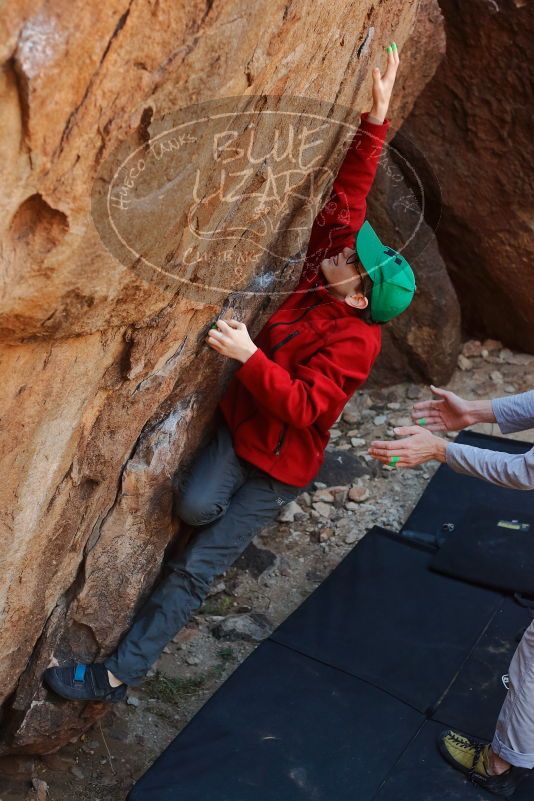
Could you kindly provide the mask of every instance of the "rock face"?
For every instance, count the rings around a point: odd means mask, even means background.
[[[467,2],[439,0],[446,23],[447,55],[418,99],[402,132],[430,157],[441,188],[443,212],[437,231],[438,244],[456,287],[466,328],[477,337],[491,336],[522,351],[534,352],[534,271],[532,267],[534,253],[533,214],[532,82],[525,66],[528,62],[534,30],[534,6],[524,0],[474,0]]]
[[[250,194],[232,207],[221,203],[216,184],[203,129],[192,137],[163,139],[165,146],[151,151],[152,167],[163,153],[184,158],[177,173],[172,159],[159,175],[141,167],[139,157],[121,185],[121,191],[106,208],[106,181],[125,153],[116,150],[126,140],[144,149],[174,110],[219,98],[255,98],[260,95],[302,97],[312,113],[321,101],[334,113],[333,100],[353,119],[370,104],[370,70],[392,37],[402,46],[422,26],[432,34],[421,41],[422,51],[435,67],[440,55],[434,47],[441,23],[436,4],[405,0],[338,1],[334,19],[331,4],[258,0],[253,6],[236,0],[190,3],[52,0],[4,4],[0,16],[2,72],[2,290],[0,298],[1,444],[3,457],[1,565],[0,700],[4,703],[2,752],[49,753],[74,737],[103,714],[102,706],[61,703],[42,688],[40,674],[55,659],[99,659],[114,647],[158,573],[163,553],[178,525],[172,518],[172,481],[209,434],[214,406],[233,367],[204,344],[206,330],[216,316],[238,316],[256,332],[280,301],[270,272],[262,272],[268,292],[257,292],[258,267],[266,270],[277,242],[275,278],[286,291],[293,285],[299,232],[310,230],[305,200],[286,210],[295,224],[274,232],[265,226],[252,190],[261,184],[262,164],[245,175]],[[239,265],[235,236],[221,242],[205,232],[231,231],[233,220],[257,222],[254,245],[261,259]],[[312,199],[317,203],[343,153],[338,126],[327,126],[326,146],[315,164],[323,183]],[[409,91],[398,93],[392,113],[397,129],[431,72],[410,76]],[[184,283],[170,268],[184,255],[185,232],[202,244]],[[111,237],[113,212],[131,208],[133,223],[118,229],[114,248],[106,240],[104,210],[112,205],[106,231]],[[273,129],[267,116],[256,141],[265,148],[272,145]],[[194,186],[197,204],[194,215],[183,187]],[[200,184],[192,181],[197,164],[205,169]],[[223,248],[231,249],[233,273],[228,271]],[[295,125],[295,135],[303,136],[302,112]],[[409,59],[401,65],[405,77],[413,72]]]

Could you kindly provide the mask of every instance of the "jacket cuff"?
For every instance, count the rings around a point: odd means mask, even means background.
[[[235,372],[234,376],[240,379],[247,388],[250,382],[253,386],[255,383],[254,376],[266,370],[267,368],[266,362],[270,361],[264,352],[258,346],[256,350]]]
[[[370,112],[366,111],[361,113],[360,126],[363,130],[366,130],[373,135],[384,139],[391,124],[391,118],[386,117],[382,123],[369,121]]]

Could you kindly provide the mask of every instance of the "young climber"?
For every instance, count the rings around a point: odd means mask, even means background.
[[[489,401],[466,401],[448,390],[430,387],[439,399],[415,403],[412,416],[417,425],[395,429],[396,433],[406,438],[395,441],[376,441],[370,444],[369,453],[386,464],[394,463],[398,466],[412,467],[432,460],[446,462],[453,470],[489,481],[500,486],[524,490],[534,490],[534,447],[522,455],[503,453],[447,441],[434,435],[432,431],[456,431],[478,422],[497,422],[503,434],[534,428],[534,390]],[[456,768],[469,776],[471,780],[494,794],[509,797],[526,774],[534,768],[534,620],[523,635],[509,668],[509,690],[498,719],[492,743],[485,743],[473,737],[450,730],[441,733],[438,743],[443,757]]]
[[[214,437],[199,452],[190,468],[179,480],[176,511],[181,519],[199,530],[181,555],[168,562],[169,574],[155,588],[117,648],[103,663],[75,664],[45,670],[45,681],[50,688],[66,699],[118,701],[125,697],[126,685],[138,685],[168,643],[202,604],[213,580],[231,566],[259,530],[276,518],[281,506],[296,497],[317,474],[323,460],[330,429],[357,388],[365,382],[381,347],[381,324],[406,310],[416,289],[413,272],[403,256],[384,245],[365,218],[366,204],[390,121],[386,116],[399,62],[396,44],[387,47],[387,68],[382,76],[378,67],[372,71],[372,110],[363,114],[326,203],[314,222],[300,283],[252,340],[245,325],[235,320],[217,320],[217,330],[210,331],[206,343],[222,356],[241,362],[219,406],[219,423]]]

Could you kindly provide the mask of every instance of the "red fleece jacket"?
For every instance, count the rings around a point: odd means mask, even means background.
[[[333,185],[330,197],[314,221],[301,279],[297,287],[271,317],[253,341],[259,349],[236,370],[219,406],[231,433],[236,453],[281,481],[303,488],[317,475],[324,458],[324,450],[330,438],[329,430],[354,392],[365,382],[380,350],[381,330],[380,325],[364,323],[357,311],[328,292],[320,266],[322,259],[336,255],[346,246],[354,248],[354,236],[365,220],[366,198],[373,182],[390,120],[377,124],[367,121],[368,112],[364,112]]]

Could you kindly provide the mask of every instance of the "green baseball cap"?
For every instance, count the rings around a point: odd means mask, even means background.
[[[398,252],[391,248],[384,245],[368,221],[365,221],[357,233],[355,239],[355,248],[358,256],[373,284],[370,301],[370,307],[371,317],[374,322],[386,322],[400,314],[411,304],[416,287],[415,277],[412,269],[404,257]]]

